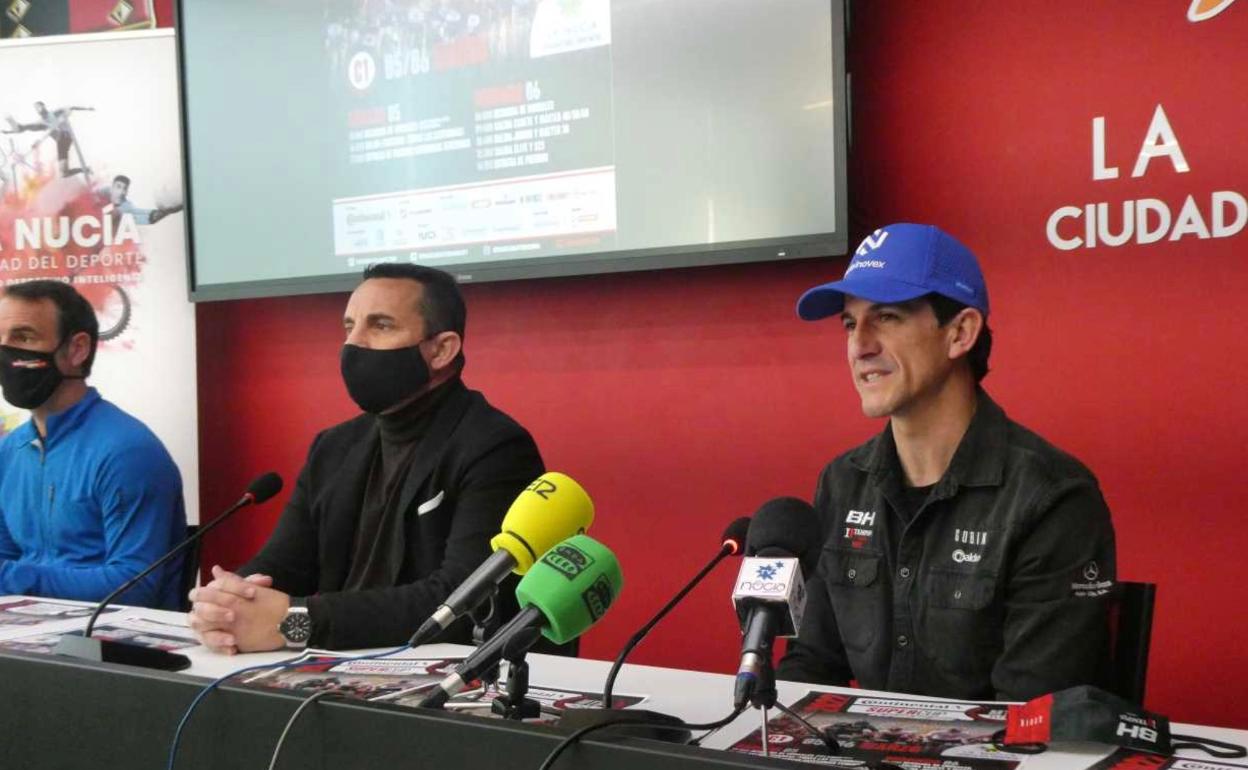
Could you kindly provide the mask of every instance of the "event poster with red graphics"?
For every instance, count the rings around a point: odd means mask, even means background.
[[[991,736],[1005,726],[1006,709],[1000,704],[942,701],[811,692],[790,707],[811,725],[835,740],[840,749],[836,757],[860,760],[873,764],[882,761],[906,770],[937,768],[944,770],[1011,770],[1026,758],[995,747]],[[811,735],[806,726],[780,712],[768,722],[768,753],[774,757],[818,764],[835,764],[823,740]],[[731,746],[729,750],[759,755],[763,753],[761,728]]]
[[[248,687],[293,691],[303,694],[331,693],[341,698],[367,701],[409,708],[420,708],[424,697],[461,663],[462,659],[391,658],[363,660],[322,651],[308,651],[299,665],[255,673],[239,674],[231,680]],[[599,709],[603,706],[601,693],[546,687],[534,682],[528,689],[526,697],[537,703],[541,711],[538,721],[553,723],[563,711],[570,709]],[[445,705],[446,709],[483,716],[494,714],[491,704],[506,691],[497,683],[487,686],[475,681],[470,688],[454,697]],[[616,705],[623,707],[638,705],[646,700],[645,695],[613,695]]]
[[[189,517],[197,520],[197,424],[194,311],[187,298],[184,220],[174,38],[171,30],[0,41],[0,73],[18,73],[0,88],[0,285],[46,278],[71,283],[95,308],[100,328],[99,348],[88,383],[108,399],[145,422],[164,442],[181,471]],[[0,436],[24,422],[27,413],[0,402]]]

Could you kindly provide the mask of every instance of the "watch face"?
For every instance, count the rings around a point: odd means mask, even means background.
[[[279,626],[279,631],[288,642],[299,644],[306,644],[311,634],[311,618],[307,612],[289,612]]]

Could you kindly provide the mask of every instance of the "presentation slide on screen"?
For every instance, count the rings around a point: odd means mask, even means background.
[[[594,249],[613,245],[616,219],[610,0],[563,2],[488,0],[482,2],[391,4],[374,14],[360,13],[357,0],[334,0],[325,24],[328,75],[341,137],[332,144],[336,171],[333,207],[334,253],[351,266],[376,254],[413,253],[424,263],[456,262],[515,253]]]
[[[353,274],[374,261],[412,261],[470,273],[473,266],[744,243],[831,233],[844,223],[836,223],[832,15],[827,0],[705,0],[657,5],[637,0],[298,0],[183,0],[183,58],[189,178],[197,287]]]

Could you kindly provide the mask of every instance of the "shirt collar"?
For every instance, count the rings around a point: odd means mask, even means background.
[[[456,375],[420,397],[399,411],[391,414],[381,414],[376,417],[382,444],[397,445],[412,445],[423,436],[431,423],[433,416],[451,394],[465,388],[460,377]]]
[[[83,420],[89,411],[101,398],[95,388],[89,387],[83,397],[76,403],[64,411],[48,416],[45,423],[46,435],[43,440],[45,447],[50,445],[61,437],[73,431]],[[22,436],[23,442],[32,443],[39,438],[33,418],[26,422],[19,430],[26,431]]]
[[[977,407],[972,421],[957,448],[948,468],[937,485],[941,493],[951,494],[960,486],[995,486],[1001,484],[1004,467],[1004,453],[1008,420],[1004,412],[982,388],[976,388]],[[848,459],[856,468],[883,478],[894,475],[899,479],[903,477],[890,422],[881,433],[851,452]]]

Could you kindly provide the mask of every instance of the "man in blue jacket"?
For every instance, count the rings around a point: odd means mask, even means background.
[[[56,281],[36,281],[8,286],[0,297],[0,385],[6,402],[31,411],[31,419],[0,441],[0,594],[18,594],[95,601],[104,597],[165,553],[185,535],[186,523],[179,471],[159,439],[142,423],[105,400],[87,384],[98,342],[98,323],[91,305],[69,285]],[[178,559],[119,597],[122,603],[167,608],[179,606]]]

